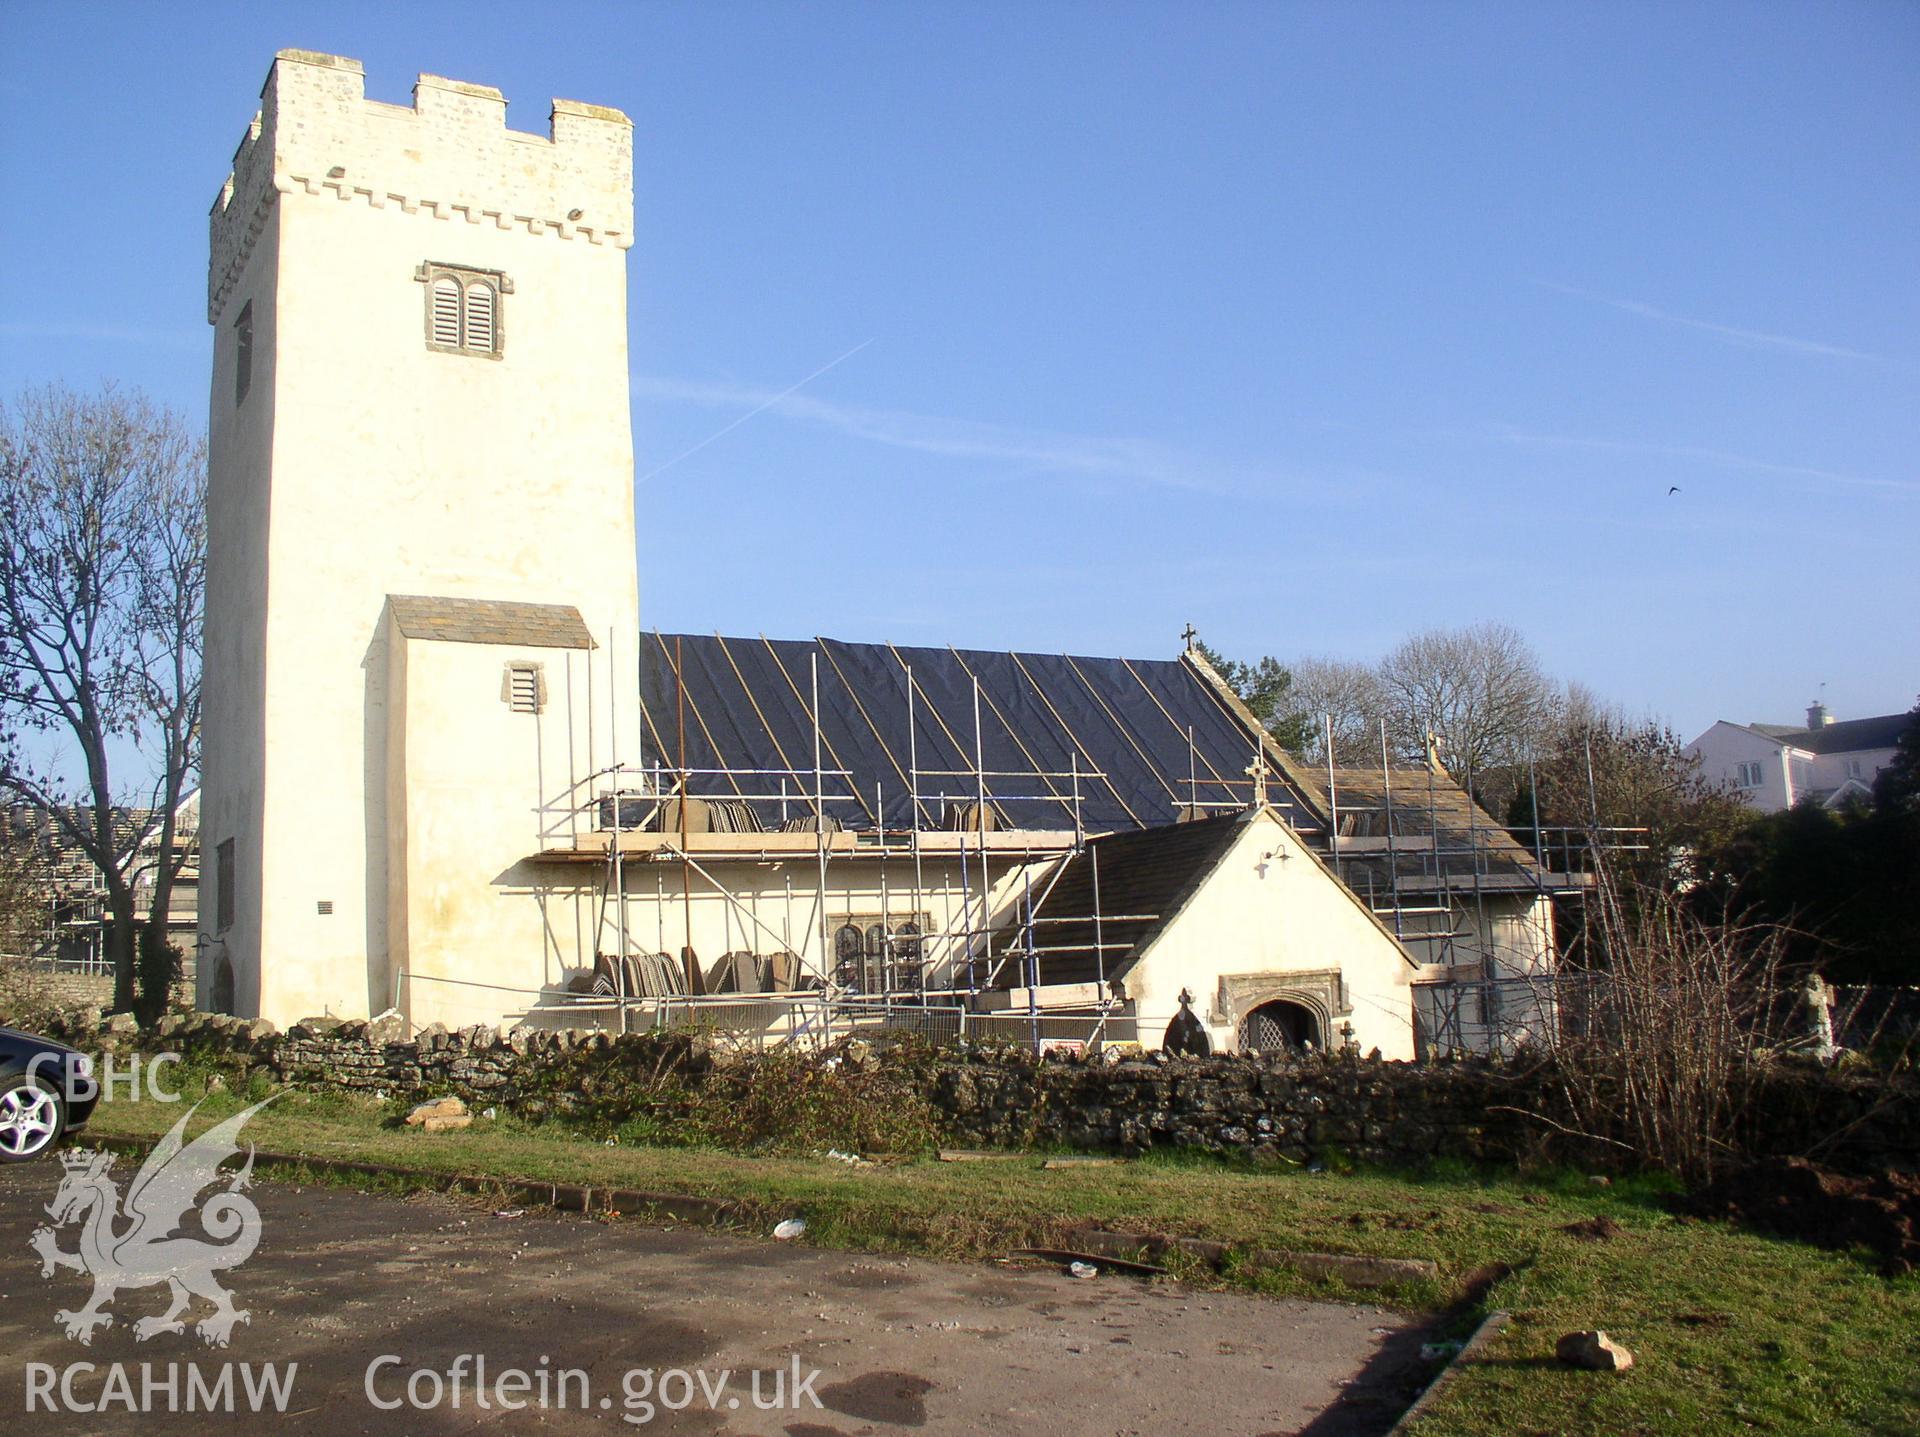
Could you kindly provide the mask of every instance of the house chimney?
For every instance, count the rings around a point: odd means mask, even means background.
[[[1817,700],[1806,710],[1807,727],[1809,731],[1820,730],[1835,721],[1824,702]]]

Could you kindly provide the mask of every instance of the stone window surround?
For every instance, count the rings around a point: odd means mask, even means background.
[[[423,261],[415,270],[413,278],[424,286],[423,331],[425,344],[430,351],[496,360],[502,359],[504,354],[504,297],[515,292],[512,280],[502,271],[442,261]],[[475,282],[489,285],[493,290],[491,349],[464,344],[450,345],[437,341],[434,334],[434,297],[436,281],[449,277],[460,285],[462,322],[464,326],[466,287]]]

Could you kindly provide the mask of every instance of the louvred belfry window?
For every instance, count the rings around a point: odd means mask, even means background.
[[[421,265],[414,276],[427,286],[426,342],[434,351],[500,358],[502,351],[501,300],[513,290],[512,282],[499,272],[432,262]]]
[[[466,348],[491,352],[494,348],[494,328],[495,294],[491,284],[483,279],[468,282],[465,291],[465,309],[462,341]]]
[[[432,342],[438,346],[457,349],[461,346],[461,288],[457,280],[446,275],[434,281],[432,293],[432,308],[430,321]]]

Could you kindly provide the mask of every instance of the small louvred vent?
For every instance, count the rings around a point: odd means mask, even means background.
[[[544,687],[539,666],[530,664],[514,664],[507,667],[503,687],[503,697],[511,710],[516,713],[538,714],[543,708]]]

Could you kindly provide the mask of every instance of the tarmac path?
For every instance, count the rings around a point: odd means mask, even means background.
[[[840,1252],[698,1229],[532,1212],[502,1217],[469,1200],[423,1195],[404,1199],[260,1180],[249,1190],[262,1216],[258,1250],[220,1279],[250,1316],[224,1348],[208,1346],[194,1330],[137,1340],[133,1324],[168,1307],[166,1286],[125,1287],[107,1307],[116,1320],[85,1346],[67,1336],[55,1314],[87,1303],[90,1278],[66,1267],[43,1279],[33,1237],[64,1174],[58,1159],[0,1169],[0,1409],[6,1430],[27,1434],[397,1433],[644,1432],[735,1434],[1035,1433],[1041,1437],[1383,1433],[1412,1396],[1419,1332],[1403,1317],[1377,1308],[1220,1294],[1108,1274],[1078,1280],[1055,1269],[956,1264]],[[260,1385],[266,1363],[285,1385],[282,1402]],[[80,1222],[57,1230],[60,1250],[77,1249]],[[124,1190],[135,1164],[123,1157],[113,1175]],[[194,1323],[213,1310],[197,1299],[184,1317]],[[262,1416],[247,1399],[249,1378],[262,1393]],[[232,1414],[220,1408],[223,1381],[231,1385]]]

